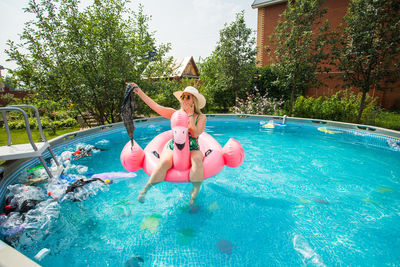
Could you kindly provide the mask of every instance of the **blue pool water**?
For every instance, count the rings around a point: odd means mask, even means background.
[[[63,201],[59,205],[59,214],[49,226],[34,231],[42,231],[42,235],[35,235],[26,230],[16,248],[32,259],[44,247],[51,251],[39,263],[44,266],[283,266],[400,265],[400,152],[378,144],[385,142],[353,132],[322,132],[312,125],[290,124],[284,127],[277,126],[273,129],[260,128],[258,120],[234,119],[209,119],[206,130],[223,145],[232,137],[238,140],[244,148],[246,155],[243,165],[237,168],[225,168],[217,175],[204,182],[196,204],[192,209],[187,206],[191,184],[162,183],[150,190],[144,204],[137,203],[136,197],[149,178],[142,170],[137,172],[137,177],[116,182],[82,202]],[[74,161],[75,166],[66,170],[71,173],[95,173],[124,171],[119,160],[120,151],[128,140],[126,131],[122,130],[84,142],[110,150],[94,153],[89,157]],[[135,132],[135,140],[144,148],[156,134],[169,129],[169,121],[139,124]],[[76,144],[64,150],[75,150]]]

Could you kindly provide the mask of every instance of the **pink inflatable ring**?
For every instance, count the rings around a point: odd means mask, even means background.
[[[190,182],[189,175],[191,165],[190,160],[189,140],[188,131],[188,116],[184,111],[178,110],[173,115],[171,119],[171,130],[162,133],[157,136],[148,144],[144,150],[135,142],[132,148],[130,140],[122,150],[120,158],[123,166],[127,171],[136,171],[142,168],[149,176],[159,162],[161,153],[166,145],[168,145],[170,140],[174,137],[173,164],[172,168],[166,173],[165,181],[172,182]],[[244,162],[244,151],[240,143],[231,137],[223,148],[211,135],[204,132],[198,138],[201,153],[203,153],[204,179],[208,178],[217,174],[226,165],[230,167],[238,167]]]

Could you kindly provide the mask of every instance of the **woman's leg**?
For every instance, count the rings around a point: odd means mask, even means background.
[[[204,177],[203,154],[198,150],[192,150],[191,153],[191,161],[190,180],[193,184],[193,188],[191,192],[191,198],[189,202],[190,207],[194,204],[195,200],[196,199],[200,189],[201,184],[204,178]]]
[[[161,154],[160,161],[160,162],[153,171],[147,183],[143,189],[139,194],[137,200],[142,203],[144,202],[147,191],[153,186],[161,182],[165,179],[166,173],[172,166],[173,161],[172,160],[173,151],[168,148],[168,146],[166,146]]]

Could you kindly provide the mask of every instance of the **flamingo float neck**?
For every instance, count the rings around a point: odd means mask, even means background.
[[[174,144],[173,157],[173,167],[179,170],[186,170],[190,168],[190,160],[189,137],[189,131],[188,127],[189,119],[188,115],[182,110],[178,110],[172,115],[171,120],[171,127],[173,135]]]

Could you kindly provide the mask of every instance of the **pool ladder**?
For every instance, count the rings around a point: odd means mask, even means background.
[[[287,116],[288,115],[284,115],[282,120],[282,124],[285,124]]]
[[[0,111],[2,114],[7,135],[7,146],[0,146],[0,161],[14,160],[19,159],[38,157],[50,178],[54,177],[53,173],[51,172],[42,156],[46,149],[49,151],[57,166],[55,173],[56,178],[62,173],[63,167],[58,161],[53,152],[43,132],[40,117],[37,108],[31,105],[11,105],[13,106],[0,107]],[[15,111],[19,112],[23,114],[27,135],[29,140],[29,144],[11,145],[11,134],[8,123],[7,118],[7,112],[13,112]],[[34,109],[39,131],[43,142],[35,143],[33,140],[29,123],[28,115],[22,108]]]

